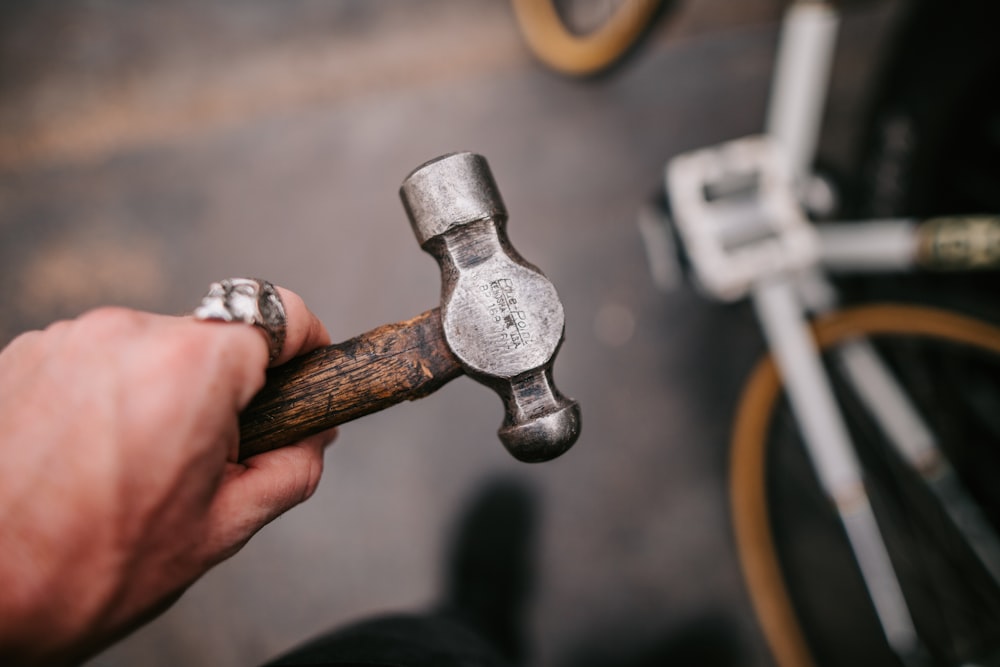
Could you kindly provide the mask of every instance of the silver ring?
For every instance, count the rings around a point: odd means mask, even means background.
[[[208,293],[193,313],[194,319],[245,323],[258,327],[266,334],[269,345],[269,359],[272,363],[281,353],[286,337],[287,322],[285,309],[278,292],[270,282],[262,280],[243,278],[230,278],[211,284]]]

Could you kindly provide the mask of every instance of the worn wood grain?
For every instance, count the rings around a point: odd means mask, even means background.
[[[461,367],[445,342],[438,309],[432,309],[409,321],[385,325],[342,343],[319,349],[269,371],[266,384],[241,415],[240,459],[298,441],[307,436],[380,410],[405,400],[414,400],[428,395],[462,373]]]

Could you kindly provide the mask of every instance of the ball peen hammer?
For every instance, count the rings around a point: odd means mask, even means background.
[[[408,321],[385,325],[340,344],[319,349],[269,371],[266,383],[241,415],[241,459],[297,441],[305,437],[406,400],[421,399],[463,373],[496,391],[503,400],[506,414],[497,435],[516,459],[528,462],[547,461],[565,452],[577,439],[580,428],[579,403],[560,394],[552,381],[552,365],[564,335],[564,310],[551,282],[512,247],[506,235],[507,212],[485,157],[471,153],[453,153],[429,161],[406,176],[399,194],[421,247],[438,261],[442,278],[441,305]]]

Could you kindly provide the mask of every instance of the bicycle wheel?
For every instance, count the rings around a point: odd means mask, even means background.
[[[782,665],[899,665],[884,639],[837,516],[819,488],[786,410],[779,406],[780,385],[773,363],[766,359],[754,372],[741,401],[732,443],[732,509],[740,557],[753,603],[778,663]],[[1000,497],[995,480],[1000,468],[1000,328],[961,316],[925,308],[878,306],[838,312],[816,323],[817,339],[825,349],[859,335],[872,336],[941,440],[941,446],[996,529],[1000,527]],[[918,477],[888,448],[862,408],[834,381],[865,471],[870,496],[915,624],[933,664],[1000,664],[1000,590],[963,540],[958,535]],[[975,379],[962,388],[953,384],[956,377]]]
[[[615,65],[632,52],[647,34],[667,4],[662,0],[622,0],[602,24],[589,32],[581,34],[570,28],[560,12],[556,0],[513,0],[513,9],[525,42],[538,59],[553,70],[569,76],[586,77],[602,73]]]

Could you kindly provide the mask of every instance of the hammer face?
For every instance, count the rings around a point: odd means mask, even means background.
[[[456,227],[485,218],[507,218],[507,212],[487,162],[481,155],[466,152],[447,154],[423,164],[408,175],[400,189],[400,195],[418,241],[422,247],[429,240],[439,236]]]

